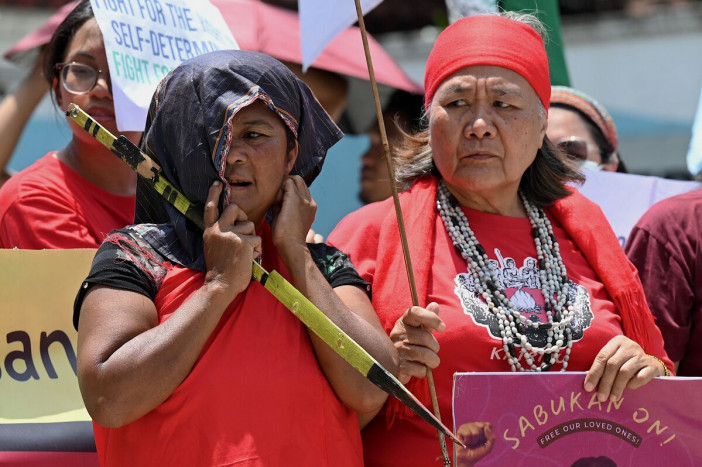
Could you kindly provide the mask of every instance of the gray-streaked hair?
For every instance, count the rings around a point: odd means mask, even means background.
[[[584,177],[570,161],[544,136],[542,147],[538,150],[534,161],[523,174],[520,184],[520,189],[531,203],[541,209],[570,194],[565,185],[569,182],[583,183]],[[426,175],[441,177],[433,161],[433,154],[429,134],[429,115],[425,112],[422,118],[423,129],[413,134],[403,133],[403,143],[395,151],[393,157],[395,161],[395,179],[406,186],[411,185],[414,181]],[[545,28],[538,18],[531,14],[508,11],[493,14],[523,23],[531,27],[546,41],[547,37]],[[548,113],[539,100],[539,113],[545,119]]]

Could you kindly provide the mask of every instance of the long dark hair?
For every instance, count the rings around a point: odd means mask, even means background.
[[[65,54],[68,47],[77,30],[90,19],[94,18],[94,14],[89,0],[83,0],[71,11],[59,25],[55,31],[44,53],[43,73],[52,91],[52,97],[57,103],[55,90],[53,86],[54,80],[59,80],[59,71],[56,65],[65,61]]]
[[[570,194],[565,185],[570,182],[582,183],[586,180],[583,175],[560,151],[548,138],[544,137],[542,146],[537,152],[536,158],[523,174],[520,184],[520,190],[529,201],[537,207],[544,209],[560,199],[564,198]]]

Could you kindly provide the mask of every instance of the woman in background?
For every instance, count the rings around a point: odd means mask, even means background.
[[[69,120],[72,138],[66,147],[49,153],[12,177],[0,190],[0,247],[32,249],[59,248],[97,248],[109,231],[133,223],[136,186],[136,176],[132,169],[113,154],[83,129]],[[44,53],[44,74],[59,109],[64,112],[70,103],[76,103],[113,134],[120,135],[116,126],[112,91],[103,39],[89,2],[85,0],[72,11],[58,27]],[[133,142],[138,143],[141,132],[123,133]]]
[[[610,114],[600,103],[584,93],[573,88],[562,86],[552,86],[548,119],[547,137],[557,146],[572,160],[585,169],[623,172],[627,171],[618,151],[618,141],[616,127]]]

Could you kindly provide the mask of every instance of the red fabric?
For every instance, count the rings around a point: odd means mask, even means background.
[[[682,376],[702,376],[702,222],[702,189],[668,198],[655,205],[643,215],[631,232],[625,250],[629,258],[638,269],[649,306],[664,337],[666,350],[672,360],[679,362],[677,375]]]
[[[257,282],[252,283],[225,312],[190,374],[168,399],[150,413],[122,428],[108,429],[95,425],[96,444],[103,466],[146,466],[169,465],[200,466],[227,465],[248,466],[362,466],[362,448],[356,414],[341,404],[319,367],[306,329],[299,320]],[[202,286],[205,274],[176,266],[169,271],[155,300],[161,323],[166,321],[188,297]],[[267,229],[263,234],[263,266],[287,276],[287,272],[277,256]]]
[[[95,452],[58,452],[36,451],[0,451],[0,465],[5,466],[38,467],[98,467],[99,463],[98,458]]]
[[[477,65],[488,65],[497,66],[512,70],[526,79],[538,95],[545,109],[549,108],[551,91],[548,59],[542,39],[532,27],[516,21],[495,15],[473,15],[459,20],[447,27],[438,37],[428,57],[425,72],[425,105],[428,110],[436,90],[447,77],[464,68]]]
[[[0,248],[45,249],[97,248],[111,230],[131,224],[134,218],[135,196],[117,196],[88,181],[56,158],[53,151],[37,161],[29,167],[10,178],[0,190]]]
[[[452,391],[453,373],[457,371],[509,371],[500,339],[491,336],[486,328],[467,315],[457,294],[455,277],[467,271],[466,262],[456,251],[434,207],[436,182],[432,177],[417,182],[413,188],[400,196],[403,209],[420,304],[436,301],[441,306],[440,315],[448,327],[445,332],[435,334],[439,342],[441,363],[433,374],[443,422],[450,427],[452,418]],[[583,371],[588,369],[598,351],[613,337],[626,332],[628,326],[615,305],[622,291],[614,287],[630,287],[637,298],[642,296],[641,288],[614,235],[609,239],[606,231],[611,230],[599,210],[579,194],[575,193],[546,212],[552,223],[570,279],[586,290],[594,318],[573,345],[568,370]],[[411,302],[392,200],[367,206],[345,218],[329,236],[329,242],[349,255],[362,277],[373,284],[373,304],[387,333]],[[441,454],[435,430],[394,400],[389,399],[380,415],[363,432],[366,465],[440,465]],[[496,258],[494,249],[499,247],[502,257],[514,259],[519,268],[527,257],[537,257],[527,218],[508,218],[465,209],[471,225],[491,258]],[[640,309],[630,311],[644,318],[651,338],[647,351],[665,360],[672,367],[665,354],[660,333],[651,320],[644,302]],[[407,385],[425,404],[430,405],[425,380],[414,379]],[[570,219],[560,218],[571,208],[578,208],[578,215]],[[594,236],[597,236],[598,250],[593,250]],[[553,369],[558,370],[562,367],[558,362]],[[543,301],[540,292],[535,299]]]

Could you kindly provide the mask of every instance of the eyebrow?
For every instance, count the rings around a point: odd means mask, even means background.
[[[517,88],[505,86],[502,84],[497,84],[492,86],[488,86],[488,93],[495,94],[500,97],[505,96],[514,96],[519,98],[523,98],[521,91]],[[474,88],[474,84],[462,83],[454,83],[449,85],[444,89],[443,94],[448,96],[457,95],[470,91]]]
[[[506,87],[502,85],[494,85],[496,86],[489,87],[489,91],[500,96],[513,96],[523,98],[521,91],[517,88],[510,87]]]
[[[75,60],[73,59],[79,58],[90,59],[88,60],[96,61],[96,57],[93,55],[91,53],[79,50],[70,55],[66,57],[66,61]]]
[[[449,86],[445,88],[443,93],[448,95],[461,94],[471,90],[475,87],[471,84],[463,83],[454,83],[449,85]]]
[[[264,125],[272,128],[273,126],[269,121],[262,119],[252,119],[254,120],[249,120],[241,121],[240,124],[243,125],[248,125],[252,126],[257,125]]]

